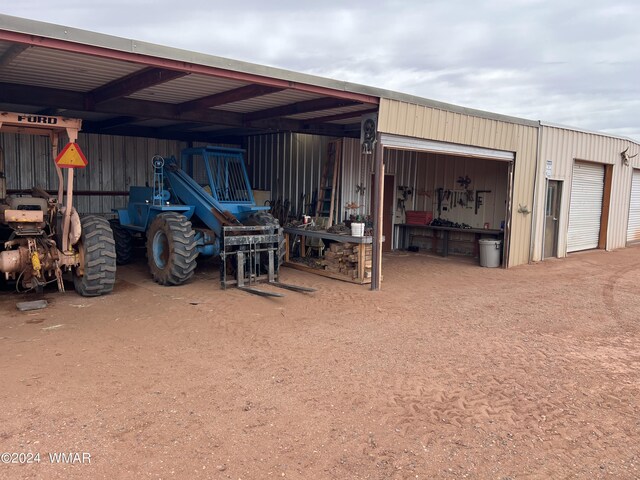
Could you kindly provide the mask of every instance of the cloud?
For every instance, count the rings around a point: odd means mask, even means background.
[[[254,0],[234,2],[148,0],[133,2],[118,0],[97,4],[76,0],[60,0],[54,3],[24,0],[3,6],[2,12],[176,47],[370,85],[475,108],[628,135],[640,140],[640,121],[636,113],[640,96],[640,35],[635,21],[640,17],[640,4],[633,0],[614,0],[606,2],[567,0],[552,2],[544,0],[426,0],[377,2],[347,1],[301,2],[297,1],[261,2]]]

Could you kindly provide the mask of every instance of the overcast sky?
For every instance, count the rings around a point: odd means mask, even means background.
[[[640,142],[640,0],[494,0],[336,1],[289,1],[137,0],[21,0],[11,2],[4,0],[0,7],[3,13],[131,38],[384,88],[469,107],[632,137]]]

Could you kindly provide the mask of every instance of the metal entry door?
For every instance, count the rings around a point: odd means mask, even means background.
[[[573,177],[572,181],[567,246],[567,252],[572,252],[598,248],[604,191],[604,166],[600,164],[576,161],[573,168]]]
[[[548,180],[547,185],[545,216],[544,258],[557,257],[558,232],[559,218],[560,212],[561,196],[562,182],[554,180]]]

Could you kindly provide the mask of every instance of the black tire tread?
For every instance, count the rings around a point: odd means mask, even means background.
[[[80,242],[84,252],[84,273],[81,277],[75,271],[74,278],[74,285],[76,292],[83,296],[88,297],[104,295],[112,291],[115,283],[116,271],[116,254],[115,243],[111,227],[108,221],[101,217],[91,215],[81,218],[82,233]]]
[[[112,230],[115,243],[116,259],[116,265],[125,265],[131,262],[133,258],[134,252],[133,238],[130,232],[123,227],[121,225],[118,219],[113,219],[109,221]]]
[[[158,284],[169,286],[180,285],[188,281],[193,275],[197,264],[196,259],[199,254],[195,239],[195,232],[190,221],[180,214],[173,212],[168,212],[157,215],[147,232],[147,253],[149,268],[154,279]],[[151,244],[154,235],[159,228],[163,228],[169,240],[170,248],[170,257],[164,269],[160,269],[155,263]]]
[[[269,226],[274,227],[275,231],[281,234],[281,238],[275,258],[275,268],[277,272],[284,261],[285,253],[284,248],[284,237],[281,232],[279,222],[272,214],[266,211],[260,211],[250,215],[244,223],[246,225]],[[268,258],[264,258],[261,263],[263,270],[268,271]]]

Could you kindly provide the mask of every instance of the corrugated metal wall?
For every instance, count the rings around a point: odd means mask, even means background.
[[[630,146],[629,154],[640,152],[640,145],[630,141],[599,134],[577,131],[566,128],[542,125],[541,130],[541,153],[537,186],[539,194],[536,210],[536,237],[533,260],[540,260],[542,256],[542,239],[544,234],[545,176],[546,160],[552,160],[552,170],[551,179],[563,181],[563,185],[559,228],[558,248],[559,256],[566,257],[570,197],[573,165],[576,159],[586,161],[613,165],[613,176],[606,248],[610,250],[625,247],[631,187],[633,168],[640,168],[640,156],[630,160],[630,166],[623,165],[620,153]]]
[[[374,171],[373,160],[375,155],[361,155],[361,145],[359,139],[343,139],[343,164],[341,184],[341,195],[338,202],[340,209],[339,221],[345,220],[345,214],[366,215],[371,213],[371,177]],[[410,179],[412,166],[411,162],[407,162],[403,175],[396,178],[396,185],[411,185],[414,179]],[[358,210],[351,210],[345,213],[345,205],[349,203],[361,206]],[[357,187],[364,186],[364,192],[359,192]],[[415,162],[412,167],[415,168]],[[385,173],[392,173],[388,171]]]
[[[74,189],[92,191],[128,191],[130,185],[142,185],[152,181],[151,159],[154,154],[169,155],[177,155],[186,144],[182,142],[142,138],[87,134],[80,133],[78,141],[89,163],[85,169],[76,169]],[[2,133],[0,137],[0,146],[5,152],[5,171],[8,189],[29,189],[35,185],[54,190],[57,190],[57,178],[51,152],[50,142],[48,137]],[[85,196],[77,195],[74,202],[80,213],[110,214],[112,208],[123,208],[126,204],[127,196]]]
[[[280,196],[284,202],[287,198],[291,204],[291,212],[297,212],[303,202],[308,205],[313,194],[318,188],[321,172],[322,163],[327,157],[328,144],[332,139],[327,137],[290,133],[282,133],[254,136],[248,137],[246,145],[248,174],[253,188],[270,191],[272,199],[277,200]],[[307,200],[303,200],[303,196],[308,196]]]
[[[534,178],[536,163],[538,128],[531,122],[514,123],[497,119],[483,118],[469,114],[448,111],[437,108],[382,98],[379,113],[378,128],[380,132],[460,144],[477,146],[514,152],[516,156],[514,174],[513,199],[514,211],[512,215],[509,266],[528,263],[532,221],[531,216],[517,212],[519,205],[526,206],[531,210],[533,206]]]

